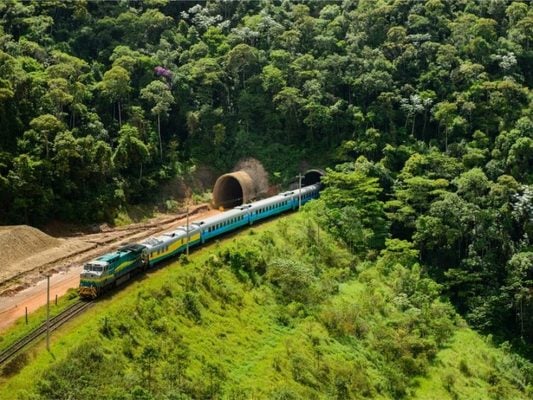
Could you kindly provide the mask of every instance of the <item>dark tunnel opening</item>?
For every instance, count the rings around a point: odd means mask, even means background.
[[[235,178],[231,176],[225,176],[217,180],[213,193],[213,200],[214,204],[217,208],[221,207],[225,209],[232,208],[242,204],[243,202],[243,189],[240,182]]]
[[[318,170],[308,170],[304,175],[302,181],[302,186],[307,186],[315,184],[319,182],[320,182],[321,178],[324,174],[322,171]]]

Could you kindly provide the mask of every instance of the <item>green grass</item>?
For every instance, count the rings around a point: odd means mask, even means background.
[[[133,223],[137,223],[146,221],[156,215],[156,207],[152,204],[141,204],[139,205],[131,205],[126,208],[120,209],[117,214],[113,221],[113,226],[123,226],[128,225]]]
[[[448,346],[439,352],[426,377],[417,379],[418,387],[411,398],[422,400],[445,400],[462,399],[475,400],[498,399],[518,399],[533,398],[533,393],[529,393],[529,397],[518,391],[516,387],[523,387],[525,383],[513,364],[512,355],[503,349],[497,348],[488,339],[465,327],[456,331]]]

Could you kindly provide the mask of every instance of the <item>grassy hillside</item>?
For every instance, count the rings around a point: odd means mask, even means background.
[[[425,276],[422,268],[415,264],[409,249],[389,245],[374,262],[359,262],[322,231],[318,232],[311,214],[301,213],[263,224],[195,252],[190,259],[168,265],[98,304],[87,313],[54,335],[51,356],[41,349],[32,352],[26,366],[0,384],[0,398],[39,399],[61,398],[126,399],[198,399],[202,398],[255,399],[387,399],[408,398],[419,399],[528,398],[531,394],[531,376],[527,376],[527,366],[468,329],[446,301],[440,299],[439,286]]]

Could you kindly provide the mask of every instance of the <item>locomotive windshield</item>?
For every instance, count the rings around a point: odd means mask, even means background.
[[[105,267],[101,265],[96,264],[92,264],[88,263],[90,264],[85,264],[84,268],[84,272],[101,272],[103,271]]]

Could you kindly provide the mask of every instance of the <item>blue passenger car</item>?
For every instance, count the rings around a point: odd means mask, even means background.
[[[237,208],[225,212],[219,215],[214,216],[202,221],[193,223],[200,228],[202,233],[201,232],[202,243],[214,237],[236,229],[247,224],[248,224],[247,212],[241,209]]]

